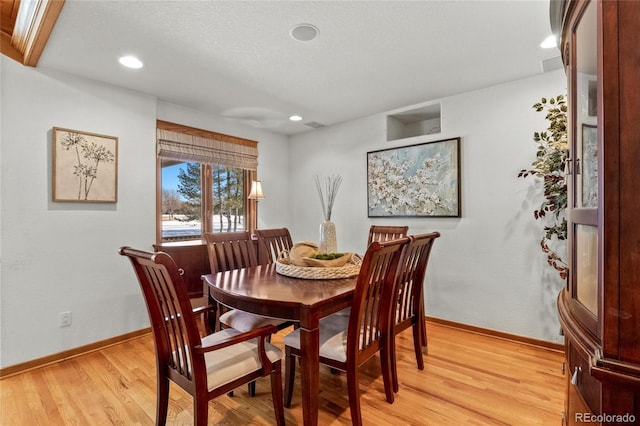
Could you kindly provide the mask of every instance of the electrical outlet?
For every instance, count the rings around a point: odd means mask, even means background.
[[[70,326],[72,322],[72,320],[71,311],[60,312],[60,327]]]

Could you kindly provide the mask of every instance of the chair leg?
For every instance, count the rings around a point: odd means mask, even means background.
[[[283,426],[285,423],[284,415],[283,396],[282,385],[281,362],[277,362],[275,365],[270,378],[271,382],[272,398],[274,406],[274,413],[276,418],[276,422],[278,426]]]
[[[421,304],[421,307],[419,315],[419,320],[421,331],[420,333],[421,343],[424,349],[424,353],[427,353],[428,351],[427,333],[426,330],[425,318],[424,304]]]
[[[396,350],[395,341],[395,333],[394,337],[390,340],[389,345],[390,367],[392,387],[394,393],[397,393],[399,390],[399,386],[397,368]]]
[[[250,397],[254,397],[256,394],[256,381],[251,381],[253,382],[248,383],[248,393]]]
[[[398,392],[394,387],[394,376],[392,371],[394,367],[392,365],[394,361],[392,350],[394,350],[394,346],[392,342],[394,339],[392,338],[384,345],[380,352],[381,367],[383,379],[386,401],[391,404],[394,402],[394,392]]]
[[[422,340],[423,333],[422,331],[424,327],[421,327],[419,320],[413,324],[412,331],[413,331],[414,349],[416,358],[417,366],[419,370],[424,370],[424,365],[422,353],[422,346],[423,338]]]
[[[352,426],[362,426],[362,418],[361,414],[359,388],[357,367],[353,366],[348,366],[346,369],[347,380],[348,396],[352,421]]]
[[[156,425],[165,425],[167,419],[169,396],[169,392],[170,384],[169,379],[158,374],[157,387],[157,395],[156,418]]]
[[[424,320],[422,320],[421,323],[421,336],[422,350],[423,354],[428,354],[428,341],[427,336],[426,325]]]
[[[207,426],[208,422],[208,401],[207,396],[208,395],[204,394],[201,396],[194,397],[194,426]]]
[[[286,347],[285,352],[285,373],[284,406],[288,408],[291,406],[292,395],[295,377],[296,361],[296,357],[292,355],[289,347]]]

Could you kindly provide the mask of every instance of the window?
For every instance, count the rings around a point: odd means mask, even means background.
[[[158,183],[157,187],[158,211],[156,241],[161,242],[200,239],[204,232],[232,232],[255,229],[257,204],[254,200],[247,200],[251,183],[255,178],[255,168],[257,164],[257,142],[242,139],[165,122],[158,121]]]

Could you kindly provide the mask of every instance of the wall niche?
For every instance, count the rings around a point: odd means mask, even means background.
[[[441,104],[437,103],[420,107],[395,112],[387,114],[386,118],[387,122],[387,141],[409,138],[413,137],[433,134],[437,134],[441,132]]]

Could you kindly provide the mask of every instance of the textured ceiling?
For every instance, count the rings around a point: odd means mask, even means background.
[[[541,61],[559,55],[558,49],[544,50],[538,44],[550,33],[548,0],[522,1],[145,1],[67,0],[39,63],[39,67],[55,69],[153,95],[161,99],[283,134],[292,134],[313,130],[304,123],[314,122],[328,125],[542,73]],[[319,28],[319,36],[311,42],[295,41],[288,33],[298,23],[310,23]],[[144,69],[136,70],[123,69],[116,60],[123,54],[135,54],[145,63]],[[304,116],[303,122],[292,123],[286,118],[293,113]]]

